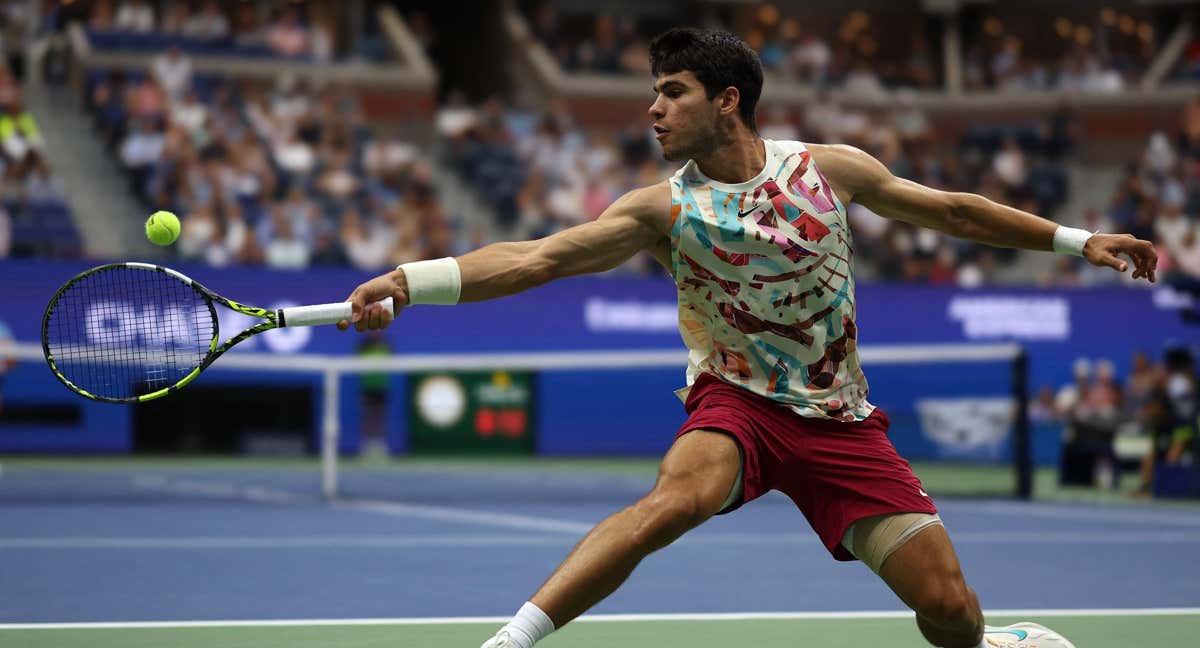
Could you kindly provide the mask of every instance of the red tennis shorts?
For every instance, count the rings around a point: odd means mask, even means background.
[[[934,513],[938,511],[908,464],[897,452],[887,436],[889,417],[879,408],[863,421],[849,422],[802,417],[787,407],[703,372],[693,385],[684,407],[690,416],[676,435],[676,439],[693,430],[704,429],[726,433],[738,441],[744,455],[742,499],[720,513],[728,513],[772,490],[779,490],[791,498],[836,560],[856,560],[840,543],[848,527],[861,518],[893,513]]]

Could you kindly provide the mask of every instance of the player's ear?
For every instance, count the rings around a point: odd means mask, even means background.
[[[739,109],[740,101],[740,92],[735,86],[729,86],[719,93],[716,98],[719,112],[724,116],[736,116]]]

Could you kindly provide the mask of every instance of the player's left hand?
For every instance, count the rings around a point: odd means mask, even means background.
[[[1153,243],[1139,239],[1130,234],[1103,234],[1097,233],[1089,238],[1083,249],[1083,256],[1093,265],[1112,268],[1123,273],[1128,267],[1128,263],[1119,257],[1123,254],[1127,256],[1134,262],[1133,279],[1145,278],[1152,283],[1156,281],[1155,269],[1157,262],[1157,253]]]

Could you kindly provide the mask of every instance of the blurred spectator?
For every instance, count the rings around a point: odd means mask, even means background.
[[[199,99],[195,92],[189,89],[184,96],[171,107],[169,115],[172,125],[177,126],[185,130],[194,141],[204,139],[207,135],[204,129],[205,125],[208,120],[208,109]]]
[[[820,86],[825,84],[828,78],[830,65],[832,60],[832,52],[827,43],[812,31],[806,31],[789,55],[793,72],[800,80]]]
[[[210,204],[203,204],[186,214],[181,220],[181,233],[176,245],[180,256],[186,260],[203,260],[210,245],[217,233],[218,225]]]
[[[311,46],[309,32],[301,23],[297,10],[290,8],[285,8],[280,14],[277,20],[268,27],[265,34],[266,43],[275,54],[289,58],[296,58],[309,54]]]
[[[363,453],[369,456],[382,456],[387,454],[387,442],[386,435],[387,419],[386,412],[390,378],[387,372],[363,373],[359,379],[359,384],[363,415],[362,435],[363,441]],[[361,337],[355,352],[357,357],[386,357],[392,355],[392,350],[382,330],[373,330]]]
[[[296,270],[305,268],[309,265],[310,246],[297,236],[292,219],[286,217],[282,208],[276,208],[271,211],[272,233],[271,239],[264,248],[264,256],[267,265],[274,268]]]
[[[1028,415],[1031,423],[1037,424],[1042,423],[1051,423],[1058,422],[1060,418],[1055,399],[1055,393],[1053,387],[1049,385],[1044,385],[1038,391],[1034,398],[1030,401],[1029,406]]]
[[[112,28],[116,30],[138,33],[149,33],[155,30],[155,14],[153,8],[148,0],[122,0],[119,4],[112,23]]]
[[[96,0],[93,4],[89,14],[87,24],[89,29],[95,31],[106,31],[113,28],[116,9],[112,0]]]
[[[7,2],[0,6],[0,51],[11,74],[18,81],[23,81],[25,77],[25,51],[32,41],[36,25],[36,16],[31,14],[31,3]]]
[[[233,30],[234,42],[240,48],[251,49],[266,45],[266,32],[259,23],[256,7],[256,3],[249,2],[237,3],[234,11]]]
[[[1130,373],[1126,383],[1124,399],[1126,417],[1134,424],[1133,429],[1137,435],[1152,433],[1152,414],[1151,407],[1157,386],[1162,377],[1146,353],[1138,350],[1133,356]]]
[[[283,140],[278,142],[273,152],[275,160],[282,170],[292,175],[307,175],[316,165],[317,160],[316,152],[310,144],[302,139],[296,131],[287,134]]]
[[[1179,464],[1190,450],[1193,455],[1200,450],[1197,446],[1198,434],[1200,426],[1200,382],[1192,350],[1182,346],[1171,346],[1164,354],[1164,369],[1162,377],[1156,384],[1155,392],[1147,408],[1148,418],[1152,423],[1153,439],[1153,452],[1147,456],[1142,465],[1142,482],[1140,493],[1150,492],[1156,463]]]
[[[1014,138],[1009,137],[1004,142],[1001,149],[994,158],[992,168],[997,177],[1010,189],[1024,185],[1027,177],[1026,161],[1024,153]]]
[[[326,167],[318,178],[316,183],[318,192],[328,199],[338,201],[347,200],[353,197],[361,188],[361,179],[351,166],[350,150],[340,149],[333,152],[326,163]]]
[[[1115,485],[1115,470],[1112,443],[1118,421],[1121,392],[1115,381],[1112,363],[1106,359],[1096,363],[1094,377],[1091,363],[1084,359],[1078,359],[1074,366],[1075,383],[1061,389],[1056,399],[1056,403],[1066,422],[1060,470],[1060,483],[1093,485],[1108,489]]]
[[[188,19],[190,12],[188,5],[183,2],[177,2],[169,5],[166,9],[161,22],[160,32],[171,35],[178,35],[182,33],[183,26]]]
[[[20,180],[30,178],[34,173],[43,180],[49,178],[50,170],[43,151],[44,143],[40,131],[32,114],[25,109],[18,93],[12,93],[6,97],[0,94],[0,149],[5,167],[4,177]]]
[[[126,91],[125,103],[129,117],[136,119],[153,120],[159,120],[165,115],[167,106],[167,98],[162,88],[155,79],[147,77],[134,82]]]
[[[390,265],[388,260],[394,244],[396,232],[385,223],[370,221],[360,216],[357,211],[351,210],[342,214],[342,245],[353,266],[361,270],[376,270]]]
[[[1194,223],[1191,227],[1187,228],[1178,245],[1171,248],[1171,258],[1174,272],[1190,278],[1200,278],[1200,239],[1197,235],[1197,227]]]
[[[179,102],[191,88],[192,82],[192,60],[176,45],[172,45],[165,52],[154,57],[151,67],[151,73],[165,92],[169,102],[174,103]]]
[[[1165,458],[1170,463],[1177,463],[1197,436],[1197,426],[1200,422],[1200,392],[1194,355],[1190,349],[1185,347],[1178,347],[1167,350],[1165,359],[1166,373],[1162,394],[1165,400],[1165,421],[1170,431],[1171,444]]]
[[[199,11],[186,19],[181,26],[181,33],[186,37],[202,40],[218,40],[227,38],[230,34],[230,26],[227,18],[215,0],[206,0]],[[187,6],[183,3],[178,3],[178,6]]]

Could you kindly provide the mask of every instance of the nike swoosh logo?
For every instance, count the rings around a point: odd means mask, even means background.
[[[743,218],[755,212],[760,206],[756,203],[753,207],[748,210],[738,212],[738,217]]]
[[[1025,630],[1011,629],[1006,629],[1004,630],[994,630],[986,631],[985,634],[1009,634],[1017,637],[1018,641],[1025,641],[1029,635]]]

